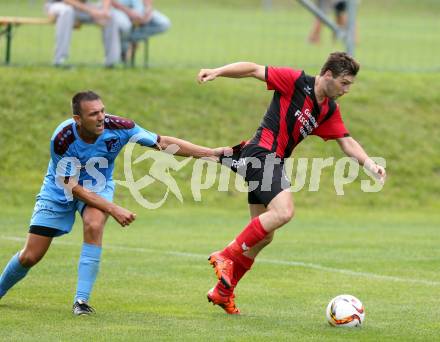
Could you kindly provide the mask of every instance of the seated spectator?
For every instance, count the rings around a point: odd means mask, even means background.
[[[100,25],[102,28],[105,53],[105,66],[111,67],[120,62],[121,50],[121,46],[119,28],[115,19],[115,15],[111,11],[111,0],[103,0],[101,5],[94,4],[90,4],[85,0],[49,0],[46,4],[46,10],[49,15],[56,17],[56,42],[54,58],[53,62],[55,66],[65,66],[69,53],[72,32],[76,22],[83,23],[94,23]]]
[[[121,37],[122,59],[126,62],[135,51],[137,47],[137,43],[142,40],[147,40],[150,36],[167,31],[171,24],[169,19],[163,14],[153,8],[153,0],[112,0],[112,4],[116,12],[118,24],[121,30]]]

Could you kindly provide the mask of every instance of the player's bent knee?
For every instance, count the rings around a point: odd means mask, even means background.
[[[84,224],[84,228],[86,232],[89,232],[93,234],[101,233],[103,229],[103,224],[102,224],[99,222],[85,222]]]
[[[284,208],[280,210],[277,211],[277,218],[279,222],[280,226],[288,223],[294,216],[294,211],[293,207],[287,207],[289,208]]]
[[[99,241],[103,233],[104,226],[101,222],[93,220],[89,220],[91,221],[85,221],[84,224],[84,233],[87,237],[93,241]]]
[[[19,257],[19,261],[21,265],[28,268],[33,266],[39,262],[45,254],[38,253],[36,252],[23,250],[20,254]]]

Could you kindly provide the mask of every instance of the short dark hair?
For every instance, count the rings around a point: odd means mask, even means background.
[[[89,91],[78,92],[73,96],[71,105],[72,107],[72,113],[75,115],[80,115],[81,113],[81,103],[84,101],[92,101],[99,100],[100,96],[94,92],[89,90]]]
[[[325,74],[326,71],[330,70],[335,78],[341,75],[349,75],[356,76],[360,68],[360,64],[351,56],[344,52],[334,52],[329,55],[327,60],[323,66],[320,73],[321,76]]]

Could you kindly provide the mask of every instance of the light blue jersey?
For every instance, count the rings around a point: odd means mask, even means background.
[[[79,177],[78,183],[96,193],[102,192],[107,185],[113,187],[113,181],[112,177],[115,159],[121,150],[133,136],[138,135],[137,143],[143,146],[152,146],[156,144],[158,136],[140,127],[130,120],[106,114],[104,131],[93,144],[86,143],[78,136],[76,125],[73,119],[66,120],[57,127],[51,139],[50,148],[51,158],[43,184],[37,199],[45,199],[61,203],[72,202],[72,198],[67,197],[58,177]]]
[[[64,189],[62,182],[65,177],[75,177],[80,185],[110,201],[113,199],[114,184],[112,178],[115,159],[124,146],[132,139],[137,143],[143,146],[155,146],[159,138],[157,134],[147,131],[128,119],[106,114],[103,132],[93,144],[86,143],[78,135],[75,121],[71,119],[65,121],[57,127],[51,139],[50,146],[51,157],[45,178],[37,199],[30,225],[57,229],[60,235],[70,231],[75,220],[75,211],[82,213],[86,203],[73,198],[71,193]]]

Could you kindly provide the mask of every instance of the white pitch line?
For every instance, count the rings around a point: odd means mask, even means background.
[[[309,263],[298,261],[293,261],[270,259],[259,258],[257,262],[261,263],[299,267],[317,270],[327,272],[338,273],[351,276],[355,276],[386,281],[398,282],[412,284],[418,284],[432,286],[439,286],[440,282],[421,279],[408,278],[404,278],[393,276],[383,275],[366,272],[360,272],[346,269],[342,269],[324,266],[319,264]],[[104,249],[117,250],[122,250],[134,252],[149,253],[160,253],[166,255],[203,259],[207,259],[207,255],[201,254],[183,252],[173,251],[164,252],[159,250],[137,247],[132,247],[112,245],[106,245]],[[25,238],[6,236],[0,236],[0,239],[14,241],[25,241]],[[56,244],[72,246],[78,246],[78,243],[56,240],[53,242]]]
[[[295,266],[313,269],[328,272],[334,272],[352,276],[359,276],[374,279],[405,283],[420,284],[432,286],[439,286],[440,282],[433,281],[421,279],[403,278],[366,272],[362,272],[345,269],[341,269],[324,266],[317,264],[309,263],[294,261],[290,261],[267,259],[260,259],[264,262],[279,265]]]

